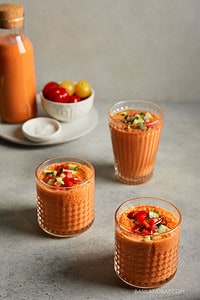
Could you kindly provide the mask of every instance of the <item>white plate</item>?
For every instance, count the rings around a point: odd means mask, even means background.
[[[25,138],[22,132],[22,124],[10,124],[2,123],[0,118],[0,138],[1,138],[10,142],[18,144],[30,146],[34,146],[53,145],[71,141],[79,138],[89,133],[95,128],[97,124],[99,119],[97,110],[93,107],[88,114],[81,118],[68,123],[61,122],[62,129],[58,139],[50,141],[44,142],[37,142],[39,143],[32,142]],[[38,101],[38,117],[45,117],[48,115],[44,111],[41,106],[40,101]]]

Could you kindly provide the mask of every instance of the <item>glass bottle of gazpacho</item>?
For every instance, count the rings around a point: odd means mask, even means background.
[[[2,121],[13,124],[16,123],[20,123],[36,116],[37,111],[36,100],[36,86],[34,62],[34,56],[32,43],[24,31],[24,9],[22,5],[17,3],[7,3],[3,4],[0,4],[0,116]]]

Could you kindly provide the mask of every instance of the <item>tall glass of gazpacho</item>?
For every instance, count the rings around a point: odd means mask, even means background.
[[[115,171],[115,175],[118,180],[126,184],[140,184],[149,181],[152,177],[158,148],[163,125],[164,113],[163,109],[159,105],[146,101],[135,101],[130,100],[128,101],[122,101],[115,104],[109,109],[109,123],[114,159]]]
[[[128,284],[135,287],[142,288],[155,288],[171,280],[177,271],[181,221],[181,213],[174,205],[167,201],[162,199],[151,197],[142,197],[128,200],[121,204],[116,211],[115,216],[115,244],[114,265],[115,271],[119,278]]]
[[[51,158],[41,163],[36,169],[35,174],[36,178],[37,200],[37,214],[39,226],[46,232],[51,235],[65,237],[75,236],[87,230],[92,224],[94,220],[94,201],[95,179],[95,172],[93,166],[87,161],[81,158],[69,157],[54,157],[56,158]]]

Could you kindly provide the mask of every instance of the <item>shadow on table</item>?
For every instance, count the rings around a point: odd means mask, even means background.
[[[66,269],[62,269],[55,274],[54,273],[55,278],[60,277],[64,278],[68,281],[76,282],[85,286],[85,284],[90,285],[98,285],[115,286],[123,288],[130,288],[118,278],[115,273],[113,265],[113,253],[105,255],[97,256],[99,255],[95,253],[88,253],[87,257],[79,257],[76,261],[70,262],[70,265]]]
[[[7,233],[10,231],[9,230],[14,234],[18,233],[28,235],[42,235],[42,233],[37,222],[36,208],[17,208],[13,209],[11,208],[9,209],[0,209],[0,227],[2,231],[3,232]]]
[[[91,162],[95,169],[95,175],[96,179],[100,179],[99,180],[103,179],[103,181],[112,182],[113,184],[116,183],[117,185],[117,180],[115,179],[114,168],[114,164],[112,163],[108,163],[102,162],[102,164],[100,160],[98,160],[94,162],[91,161]]]

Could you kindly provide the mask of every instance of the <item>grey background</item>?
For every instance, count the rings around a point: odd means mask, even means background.
[[[77,81],[81,79],[88,79],[93,85],[97,94],[101,95],[101,99],[113,100],[125,98],[144,99],[158,101],[176,102],[199,101],[200,89],[200,61],[199,57],[200,53],[200,0],[194,0],[69,0],[26,0],[18,2],[23,3],[25,8],[25,28],[33,42],[35,50],[35,59],[38,91],[48,81],[54,79],[60,81],[67,79]]]

